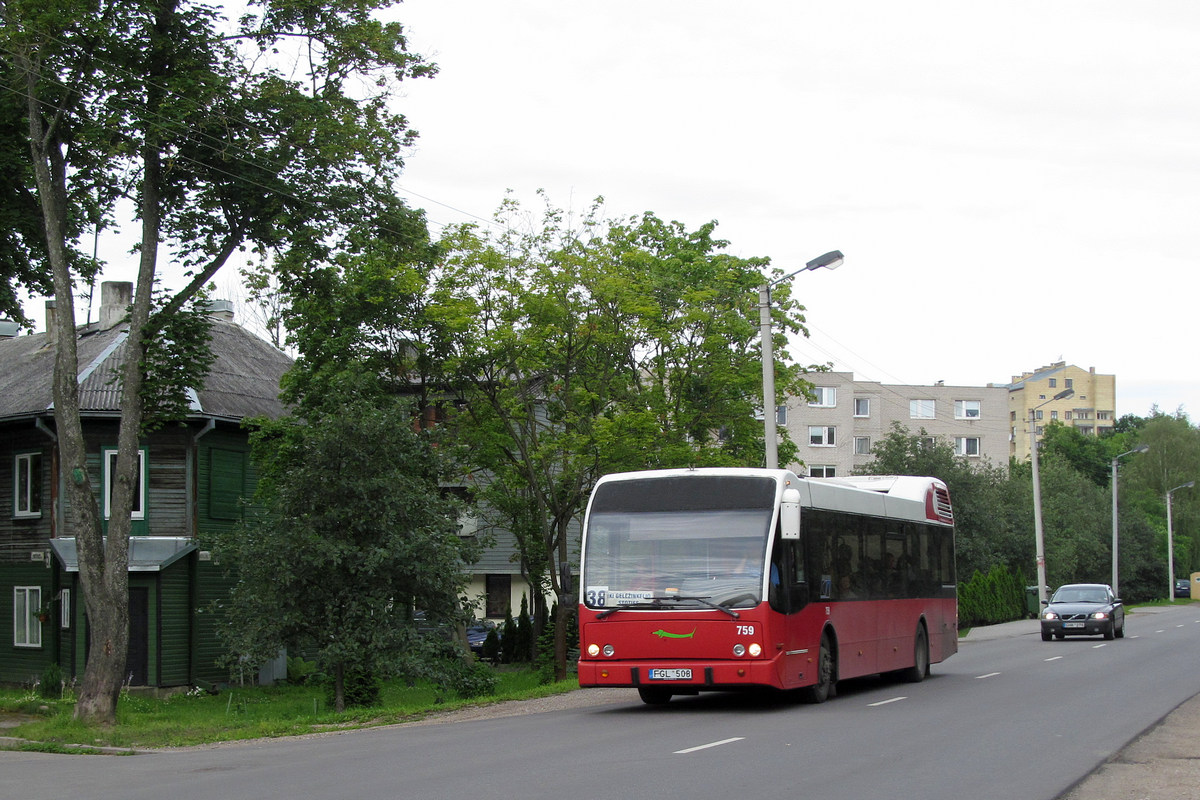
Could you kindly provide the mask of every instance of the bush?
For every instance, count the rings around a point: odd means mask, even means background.
[[[63,673],[60,666],[55,663],[51,663],[43,670],[38,687],[38,692],[41,697],[47,699],[60,699],[63,691]]]
[[[471,660],[459,660],[448,671],[448,688],[460,697],[465,699],[484,696],[494,693],[498,679],[493,669],[487,665]]]
[[[287,657],[287,682],[293,685],[303,685],[307,683],[318,674],[318,667],[316,662],[307,660],[301,657]]]
[[[964,628],[980,625],[995,624],[1020,619],[1026,615],[1025,596],[1025,583],[1018,574],[1014,574],[1006,565],[996,565],[991,568],[986,575],[976,570],[969,581],[959,586],[958,597],[959,625]]]
[[[357,707],[368,707],[378,705],[380,698],[382,685],[376,673],[368,668],[347,665],[344,670],[344,682],[345,704],[346,708]],[[330,707],[334,707],[336,686],[334,678],[330,677],[325,681],[326,701]]]

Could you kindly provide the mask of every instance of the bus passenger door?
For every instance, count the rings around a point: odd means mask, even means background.
[[[770,567],[769,597],[771,609],[779,614],[773,618],[775,643],[782,651],[780,669],[782,683],[786,689],[800,685],[810,664],[808,645],[800,626],[801,612],[810,599],[801,541],[783,540],[777,537],[774,545]]]

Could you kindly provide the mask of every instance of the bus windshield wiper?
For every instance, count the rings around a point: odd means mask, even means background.
[[[626,604],[601,611],[597,616],[597,620],[605,619],[620,610],[645,609],[663,609],[663,601],[672,601],[676,603],[683,601],[693,601],[698,602],[707,607],[721,611],[736,619],[741,617],[738,613],[727,607],[711,602],[710,596],[695,596],[671,594],[657,595],[645,602]]]

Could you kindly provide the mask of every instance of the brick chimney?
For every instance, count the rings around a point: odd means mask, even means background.
[[[53,299],[48,299],[45,304],[45,320],[47,336],[47,343],[52,346],[57,343],[56,312],[56,301]]]
[[[128,316],[128,307],[133,303],[133,282],[123,282],[109,281],[101,283],[101,302],[99,316],[99,325],[101,330],[108,330],[120,323]]]

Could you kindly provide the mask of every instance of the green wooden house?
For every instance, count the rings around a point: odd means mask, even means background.
[[[229,672],[217,664],[221,651],[213,605],[230,587],[221,569],[199,545],[207,535],[238,523],[256,482],[242,421],[247,417],[283,415],[278,382],[292,362],[286,355],[233,322],[231,307],[216,303],[211,328],[214,363],[201,388],[190,392],[191,411],[183,424],[167,426],[143,439],[129,558],[130,641],[127,665],[130,685],[162,687],[222,683]],[[82,676],[88,644],[71,515],[65,505],[53,412],[52,383],[55,343],[52,332],[20,336],[0,325],[0,683],[30,683],[54,662],[68,679]],[[92,484],[97,488],[102,515],[107,516],[108,481],[114,465],[119,416],[118,393],[112,378],[121,360],[129,328],[123,321],[132,296],[131,283],[107,283],[102,286],[100,321],[77,328],[80,397]]]

